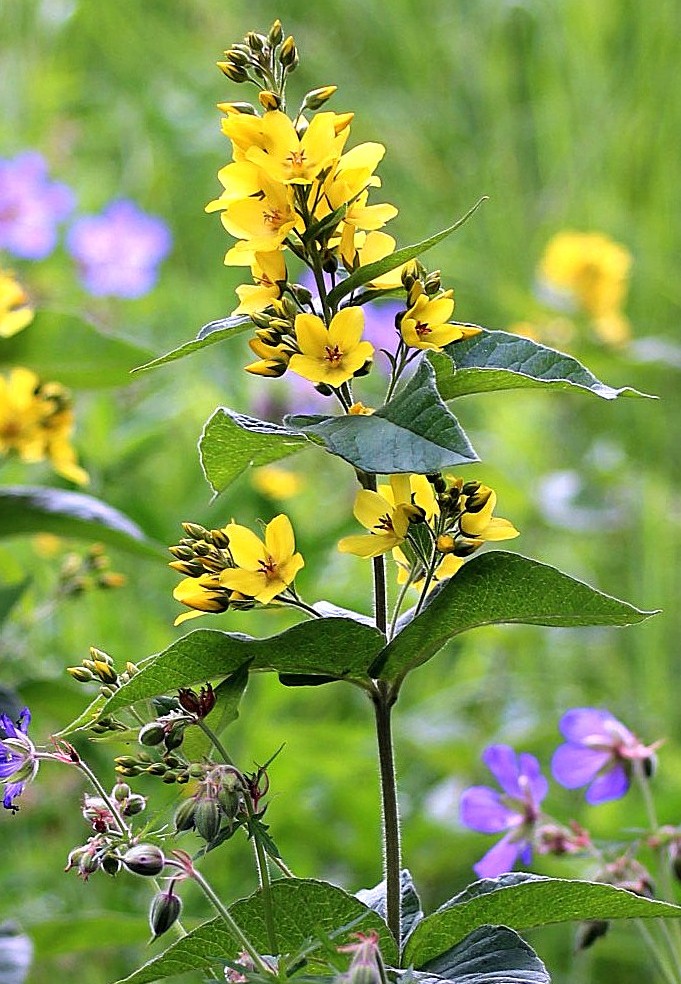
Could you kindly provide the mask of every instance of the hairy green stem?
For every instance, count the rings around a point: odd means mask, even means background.
[[[387,923],[399,946],[400,942],[401,912],[401,859],[400,828],[397,798],[396,780],[391,728],[391,711],[396,697],[384,681],[377,681],[373,697],[375,712],[377,742],[378,746],[382,805],[384,861],[384,875],[386,883],[386,903]]]
[[[206,735],[227,764],[228,765],[237,768],[229,755],[217,736],[205,722],[205,720],[198,718],[196,722],[201,729]]]
[[[279,952],[274,919],[273,902],[271,892],[270,874],[266,854],[254,823],[255,815],[250,794],[246,791],[244,795],[248,817],[248,825],[254,846],[254,851],[259,878],[266,929],[271,952],[274,956]]]
[[[202,874],[196,869],[192,867],[192,877],[210,901],[230,931],[237,939],[244,950],[251,958],[255,966],[262,975],[271,976],[271,970],[263,960],[254,946],[243,932]]]

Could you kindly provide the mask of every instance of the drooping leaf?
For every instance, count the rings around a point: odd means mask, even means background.
[[[79,492],[45,487],[7,486],[0,488],[0,537],[23,534],[50,533],[67,538],[75,538],[98,542],[153,559],[166,558],[165,548],[149,539],[141,528],[122,512],[91,496]]]
[[[232,315],[232,316],[209,323],[200,329],[196,338],[187,342],[165,354],[139,365],[139,361],[133,372],[144,372],[188,356],[200,350],[241,333],[252,324],[250,317],[243,315]]]
[[[433,594],[431,602],[397,634],[380,655],[370,671],[373,676],[400,680],[411,670],[429,660],[451,639],[463,632],[484,625],[500,623],[532,624],[558,627],[581,626],[622,626],[643,621],[656,612],[642,611],[629,604],[601,592],[549,566],[519,555],[499,550],[494,550],[467,561],[458,573]]]
[[[19,600],[30,583],[30,579],[26,579],[22,581],[14,584],[0,584],[0,626],[5,621],[14,606]]]
[[[487,198],[483,197],[457,221],[442,231],[420,242],[400,249],[382,259],[358,268],[347,278],[339,283],[328,295],[328,302],[331,307],[336,306],[341,299],[363,285],[370,282],[380,276],[393,270],[412,259],[422,254],[450,235],[467,221]]]
[[[394,963],[397,958],[396,944],[380,916],[341,889],[328,883],[304,879],[286,879],[275,881],[271,887],[277,947],[275,953],[294,953],[321,934],[334,937],[334,944],[348,943],[353,932],[374,930],[378,933],[382,952],[387,963]],[[220,960],[236,961],[242,948],[241,943],[230,933],[223,921],[217,918],[200,926],[172,945],[162,954],[149,962],[118,984],[148,984],[191,970],[212,968]],[[246,931],[251,942],[260,953],[272,953],[273,949],[267,934],[260,893],[256,893],[248,898],[235,903],[229,910],[236,923]],[[336,936],[335,931],[351,925],[351,929]]]
[[[427,360],[422,360],[414,374],[391,401],[371,415],[347,415],[331,417],[316,415],[296,415],[286,418],[286,424],[322,444],[328,451],[346,460],[356,468],[371,474],[429,473],[479,460],[466,435],[437,392],[433,368]]]
[[[420,922],[411,935],[405,948],[404,962],[419,968],[429,965],[470,933],[482,926],[503,924],[518,931],[560,922],[589,919],[629,919],[665,917],[681,918],[681,907],[664,902],[648,899],[611,885],[578,880],[558,879],[520,873],[477,882]]]
[[[259,467],[292,455],[310,444],[304,435],[285,427],[236,413],[226,408],[218,408],[205,424],[199,443],[200,458],[205,477],[216,495],[221,492],[249,467]]]
[[[206,629],[191,632],[148,660],[144,667],[111,697],[104,708],[105,715],[143,699],[202,683],[234,672],[248,660],[253,670],[333,676],[337,679],[365,678],[367,668],[379,652],[383,637],[377,630],[348,619],[322,618],[300,623],[275,636],[259,639],[245,635]]]
[[[403,945],[409,934],[424,916],[419,898],[411,874],[408,869],[402,869],[400,883],[401,905],[401,945]],[[377,912],[383,919],[387,920],[386,881],[384,880],[371,889],[362,889],[356,893],[356,897],[362,902]]]
[[[422,970],[409,975],[419,984],[438,984],[442,980],[462,984],[549,984],[550,977],[544,965],[532,948],[513,931],[503,926],[481,926],[463,940],[423,966]],[[407,974],[401,980],[407,984]]]
[[[452,343],[443,349],[451,362],[439,356],[435,358],[438,390],[445,401],[466,395],[491,391],[525,388],[545,388],[562,391],[591,393],[609,401],[619,396],[648,396],[628,387],[616,389],[601,382],[576,359],[528,338],[502,331],[482,329],[480,333],[466,340]]]
[[[33,322],[22,331],[8,339],[0,339],[0,366],[22,366],[32,369],[44,380],[59,382],[67,386],[80,389],[127,385],[132,381],[130,371],[150,354],[147,350],[126,340],[107,334],[75,315],[43,310],[37,312]]]

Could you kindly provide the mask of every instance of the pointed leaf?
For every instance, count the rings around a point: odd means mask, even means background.
[[[341,299],[356,289],[380,276],[393,270],[412,259],[422,254],[450,235],[467,221],[487,198],[483,197],[457,221],[442,231],[418,243],[400,249],[382,259],[358,268],[349,277],[338,284],[328,295],[328,303],[332,308],[336,307]]]
[[[599,919],[681,917],[681,907],[668,903],[648,899],[608,884],[530,875],[515,875],[475,883],[458,896],[419,923],[407,942],[404,957],[405,963],[421,968],[435,960],[455,943],[483,925],[503,924],[520,931],[559,922],[588,919]]]
[[[401,903],[401,943],[402,945],[417,923],[424,917],[420,900],[415,888],[411,874],[408,869],[402,869],[400,883]],[[387,920],[386,881],[384,880],[371,889],[362,889],[356,893],[356,897],[379,914],[383,919]]]
[[[48,532],[67,538],[75,538],[98,542],[153,559],[166,558],[165,547],[147,538],[142,529],[124,514],[94,497],[81,493],[45,487],[7,486],[0,488],[0,537]]]
[[[616,626],[635,624],[657,613],[640,610],[625,602],[605,594],[549,566],[517,554],[496,550],[470,559],[454,577],[447,581],[417,617],[408,622],[386,647],[370,670],[371,675],[400,680],[411,670],[429,660],[451,639],[460,633],[484,625],[500,623],[534,624],[557,627],[580,626]]]
[[[608,400],[621,396],[649,396],[628,387],[615,389],[601,382],[584,366],[574,358],[527,338],[501,331],[482,329],[481,333],[466,340],[450,344],[443,350],[451,360],[449,364],[440,356],[437,360],[437,385],[442,398],[447,401],[460,396],[491,391],[524,388],[541,388],[577,392],[587,392]]]
[[[196,338],[163,355],[135,367],[132,372],[143,372],[180,359],[192,354],[195,352],[241,333],[252,324],[250,317],[246,315],[232,315],[232,316],[209,323],[200,329]]]
[[[337,679],[365,678],[367,668],[379,652],[383,636],[376,630],[349,619],[321,618],[300,623],[277,635],[259,639],[245,635],[206,629],[196,630],[178,640],[165,650],[149,659],[141,670],[113,695],[103,709],[107,714],[143,699],[171,692],[179,688],[201,684],[207,680],[232,673],[250,659],[252,670],[333,676]]]
[[[387,963],[394,963],[397,959],[397,949],[384,921],[374,912],[336,886],[312,880],[287,878],[276,881],[271,886],[274,920],[279,953],[295,953],[320,934],[328,936],[345,926],[354,925],[333,940],[339,944],[350,942],[353,932],[374,930],[378,933],[382,952]],[[231,934],[222,920],[217,918],[200,926],[172,945],[161,955],[150,961],[118,984],[148,984],[191,970],[208,970],[221,960],[236,961],[242,948],[241,943]],[[266,929],[260,892],[247,898],[237,902],[228,909],[236,923],[246,931],[251,942],[260,953],[272,953]]]
[[[348,415],[332,417],[315,415],[307,416],[297,415],[286,418],[286,423],[324,445],[329,452],[342,458],[360,470],[372,474],[415,473],[425,474],[479,460],[466,435],[437,392],[433,368],[427,360],[422,360],[414,374],[391,401],[371,415]]]
[[[34,370],[43,380],[56,381],[73,388],[85,388],[128,385],[131,381],[130,372],[140,361],[149,357],[149,351],[128,341],[102,332],[93,325],[74,315],[43,310],[37,312],[33,322],[22,331],[8,339],[0,339],[0,366],[24,366]]]
[[[221,492],[248,468],[262,466],[292,455],[310,444],[308,439],[300,433],[279,425],[236,413],[226,408],[218,408],[205,424],[199,443],[200,458],[205,477],[216,495]]]
[[[411,975],[419,984],[436,984],[444,980],[461,984],[511,984],[549,984],[550,977],[544,965],[532,948],[513,931],[503,926],[481,926],[456,945],[423,966],[422,970]],[[407,975],[403,975],[401,984],[407,984]]]

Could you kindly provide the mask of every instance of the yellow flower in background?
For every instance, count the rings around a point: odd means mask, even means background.
[[[0,337],[5,338],[11,337],[31,323],[34,317],[34,310],[30,307],[28,295],[16,279],[12,272],[0,270]]]
[[[239,298],[240,303],[233,313],[238,314],[251,314],[260,312],[281,296],[281,285],[286,283],[287,277],[286,263],[281,251],[271,251],[263,253],[256,253],[251,267],[254,285],[245,284],[236,288],[236,293]]]
[[[319,316],[308,314],[298,315],[295,320],[295,331],[300,353],[292,356],[289,363],[290,370],[314,383],[325,383],[332,387],[338,387],[350,379],[372,358],[374,351],[373,344],[362,340],[364,325],[364,314],[359,307],[346,307],[333,317],[328,330]]]
[[[604,234],[565,231],[559,233],[550,240],[538,265],[538,279],[548,290],[561,296],[592,319],[596,330],[606,342],[616,344],[628,340],[630,326],[621,311],[627,296],[632,257],[628,250]]]
[[[464,558],[451,554],[446,554],[434,571],[428,591],[429,593],[442,581],[454,576],[465,562]],[[393,559],[397,562],[398,569],[397,580],[400,585],[405,584],[411,572],[411,567],[407,558],[399,547],[395,547],[392,552]],[[411,583],[410,587],[421,593],[425,583],[425,576],[423,575]]]
[[[391,550],[405,540],[414,508],[412,504],[410,480],[409,475],[392,475],[387,496],[371,490],[362,489],[356,495],[353,512],[355,517],[369,532],[365,534],[352,535],[339,540],[338,550],[343,553],[350,553],[360,557],[372,558]]]
[[[289,470],[272,466],[265,466],[256,470],[252,479],[252,484],[257,491],[270,498],[283,500],[293,497],[299,493],[305,483],[298,474]]]
[[[0,375],[0,454],[15,453],[23,462],[34,463],[48,459],[56,472],[77,484],[86,484],[89,480],[87,473],[78,466],[75,452],[70,443],[74,420],[70,396],[67,390],[58,383],[41,383],[37,375],[29,369],[19,367],[12,370],[8,379]]]
[[[248,596],[264,604],[268,604],[291,584],[304,564],[301,554],[295,552],[295,541],[292,526],[287,516],[280,514],[266,525],[264,543],[248,528],[232,523],[225,527],[224,532],[229,542],[229,549],[236,568],[225,568],[219,575],[219,581],[221,586]]]
[[[408,476],[409,499],[404,501],[410,502],[422,511],[424,519],[429,522],[440,512],[433,486],[428,480],[426,476],[421,474],[412,474]],[[392,480],[399,479],[397,487],[400,494],[404,495],[404,476],[393,476],[389,485],[382,484],[378,486],[378,493],[393,505],[397,504]]]
[[[426,294],[421,284],[417,283],[410,292],[411,305],[404,315],[400,323],[400,331],[404,342],[407,346],[427,350],[440,350],[443,346],[479,333],[480,329],[476,327],[447,323],[454,310],[453,291],[448,290],[433,298]]]

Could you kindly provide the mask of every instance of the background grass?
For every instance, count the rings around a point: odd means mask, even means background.
[[[228,241],[217,218],[202,214],[228,152],[213,104],[242,95],[213,67],[223,48],[252,28],[265,30],[278,15],[301,49],[301,67],[291,81],[297,94],[329,82],[340,86],[331,108],[356,112],[351,141],[378,140],[388,146],[381,173],[385,198],[401,208],[390,230],[404,244],[444,227],[485,193],[491,199],[459,233],[427,257],[456,291],[458,317],[500,329],[543,314],[533,291],[535,266],[547,240],[562,228],[605,232],[635,256],[628,308],[635,343],[616,352],[602,348],[583,326],[571,349],[611,385],[631,385],[662,398],[648,401],[511,393],[462,401],[460,415],[484,461],[475,474],[499,490],[499,511],[523,531],[516,548],[662,615],[632,630],[581,631],[510,628],[481,629],[413,675],[398,708],[397,736],[406,858],[431,909],[470,881],[472,864],[489,842],[457,828],[456,794],[466,783],[486,781],[478,754],[493,739],[535,752],[548,765],[561,711],[582,704],[606,705],[646,740],[666,737],[656,788],[661,819],[676,824],[681,818],[679,640],[679,278],[678,166],[681,132],[678,56],[681,8],[675,0],[646,4],[631,0],[476,0],[468,3],[361,0],[245,4],[202,0],[5,0],[0,4],[0,155],[36,148],[77,192],[80,212],[97,211],[114,197],[130,197],[169,223],[176,243],[156,291],[138,302],[94,301],[81,291],[63,250],[42,263],[11,262],[39,300],[50,307],[83,309],[99,323],[162,353],[193,336],[200,325],[232,310],[235,273],[220,263]],[[212,506],[194,448],[203,423],[218,403],[249,411],[269,384],[245,378],[243,340],[157,371],[114,393],[77,394],[79,451],[98,495],[128,513],[161,542],[174,543],[185,518],[218,526],[235,514],[242,523],[280,510],[243,480]],[[378,804],[370,717],[363,701],[341,687],[285,691],[264,677],[253,681],[232,738],[234,754],[246,763],[264,761],[284,740],[287,746],[272,769],[274,796],[268,815],[281,850],[297,874],[329,877],[354,890],[380,879]],[[63,672],[96,644],[122,661],[139,659],[174,640],[173,574],[146,561],[112,558],[129,580],[122,591],[53,603],[57,561],[38,556],[29,542],[10,540],[0,546],[0,571],[8,580],[32,573],[32,590],[0,641],[1,679],[35,709],[35,732],[42,740],[81,710],[84,694]],[[71,973],[83,984],[101,984],[129,971],[152,950],[116,945],[125,932],[46,935],[55,918],[75,926],[95,913],[146,913],[144,890],[131,878],[83,883],[61,871],[67,851],[87,836],[78,812],[79,783],[46,767],[16,817],[0,816],[0,914],[34,930],[40,948],[29,984]],[[307,565],[300,582],[306,595],[366,609],[369,567],[334,553],[335,540],[351,528],[352,485],[345,470],[310,453],[292,462],[307,483],[299,498],[287,504]],[[636,936],[618,927],[586,954],[572,955],[572,931],[564,926],[532,938],[559,981],[638,980],[647,961]],[[576,816],[606,840],[645,822],[635,794],[620,803],[585,811],[578,795],[555,791],[548,806],[557,816]],[[212,865],[219,888],[231,899],[255,887],[248,853],[230,843]],[[266,634],[282,628],[281,615],[212,617],[204,624]],[[582,509],[557,510],[555,474],[575,475]],[[2,480],[54,483],[53,475],[7,466]],[[573,862],[539,861],[537,870],[576,875],[593,873]],[[146,780],[137,784],[159,810],[173,793]],[[109,751],[99,746],[94,764],[112,780]],[[188,893],[188,922],[205,914],[200,902]],[[267,399],[281,399],[281,383],[273,382]]]

